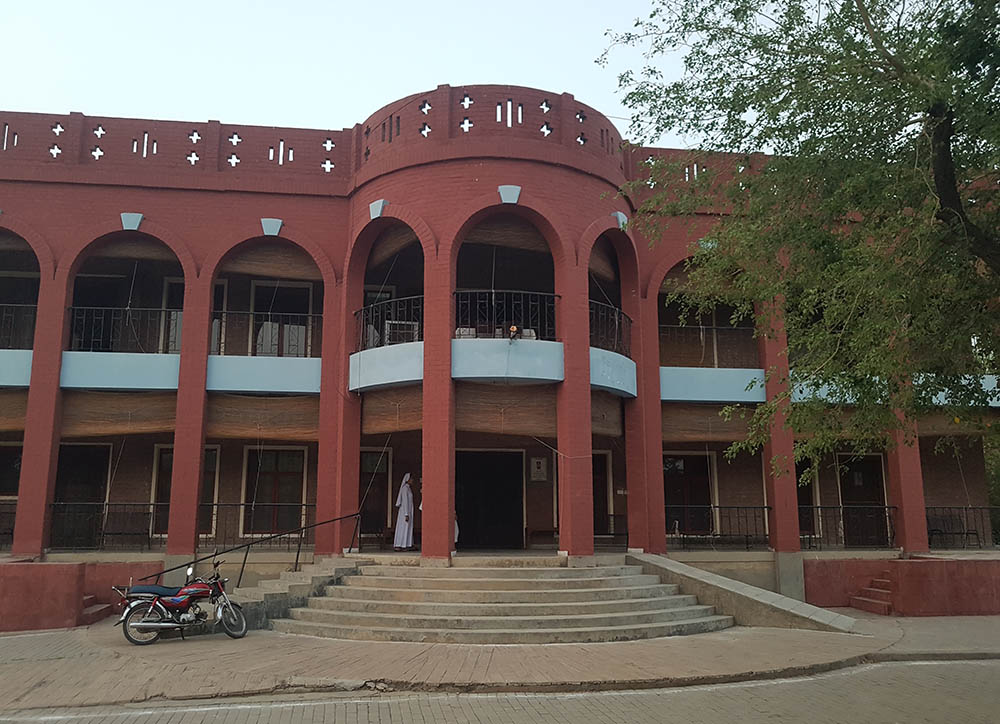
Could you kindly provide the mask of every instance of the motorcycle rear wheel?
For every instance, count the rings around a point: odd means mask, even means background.
[[[224,631],[229,637],[236,639],[242,638],[247,634],[248,626],[245,616],[240,608],[234,605],[223,606],[221,618],[221,624]]]
[[[160,636],[160,630],[143,631],[132,629],[130,624],[142,621],[153,622],[162,622],[162,614],[149,603],[137,606],[129,611],[122,623],[123,634],[128,641],[135,645],[148,645],[156,642]]]

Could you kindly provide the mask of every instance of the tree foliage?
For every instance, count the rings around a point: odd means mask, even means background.
[[[781,299],[792,372],[793,405],[781,398],[750,412],[750,437],[733,448],[755,450],[765,441],[772,416],[784,410],[797,435],[797,457],[816,460],[848,439],[860,450],[888,444],[892,430],[913,428],[905,421],[944,415],[956,434],[997,432],[989,406],[1000,394],[980,376],[997,372],[1000,347],[1000,11],[993,0],[660,0],[630,31],[610,33],[612,43],[643,47],[646,65],[618,77],[626,104],[634,111],[632,131],[644,141],[674,130],[694,139],[698,150],[650,156],[650,180],[624,190],[641,203],[636,222],[652,242],[680,215],[716,214],[718,223],[692,250],[683,297],[695,313],[719,302],[737,307],[737,316],[756,314],[759,329],[772,333],[777,319],[755,301]],[[673,53],[683,53],[683,74],[668,78],[659,66]],[[834,413],[829,400],[848,404]]]

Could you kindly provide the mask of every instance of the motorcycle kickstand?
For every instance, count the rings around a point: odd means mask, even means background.
[[[179,630],[182,641],[186,640],[185,638],[183,626]]]

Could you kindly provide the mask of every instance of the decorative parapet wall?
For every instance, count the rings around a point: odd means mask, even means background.
[[[410,96],[382,108],[364,122],[345,130],[313,130],[238,125],[214,121],[184,122],[69,115],[0,112],[0,179],[271,192],[333,196],[344,195],[372,178],[408,166],[454,158],[487,157],[535,160],[573,167],[620,186],[626,176],[622,139],[612,123],[600,112],[575,100],[573,96],[514,86],[469,86],[458,88],[443,85],[431,91]]]

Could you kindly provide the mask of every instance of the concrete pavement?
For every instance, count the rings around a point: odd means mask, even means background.
[[[0,712],[0,721],[23,724],[31,722],[169,724],[305,724],[309,722],[350,722],[356,724],[501,722],[582,722],[607,724],[682,721],[688,724],[713,724],[738,721],[747,724],[841,724],[861,722],[868,724],[952,724],[988,724],[996,721],[995,681],[1000,674],[1000,660],[926,663],[903,662],[866,665],[808,677],[667,689],[609,692],[464,694],[414,692],[398,693],[354,692],[346,694],[264,697],[235,700],[105,706],[72,709],[56,708]]]
[[[1000,658],[1000,616],[908,619],[861,616],[858,634],[739,627],[702,635],[619,643],[493,646],[343,641],[256,631],[239,641],[220,634],[162,641],[147,647],[131,646],[109,619],[90,627],[52,632],[0,636],[0,710],[254,695],[280,692],[355,690],[378,686],[380,690],[467,691],[588,691],[598,689],[633,689],[766,679],[832,670],[871,661]]]

